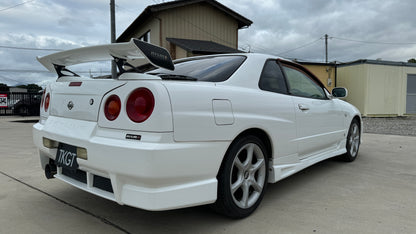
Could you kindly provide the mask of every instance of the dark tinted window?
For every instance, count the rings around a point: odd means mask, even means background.
[[[264,67],[259,81],[259,85],[260,89],[273,92],[282,93],[287,93],[286,85],[284,79],[282,71],[281,71],[280,67],[275,60],[267,60]]]
[[[164,75],[170,75],[187,76],[195,78],[199,81],[221,82],[227,80],[239,67],[243,63],[246,58],[245,56],[218,56],[216,57],[210,57],[184,61],[175,63],[175,70],[173,71],[161,68],[156,69],[148,72],[149,74]]]

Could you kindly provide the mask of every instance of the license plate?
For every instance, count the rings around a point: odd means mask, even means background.
[[[55,164],[58,166],[69,169],[70,170],[74,170],[78,169],[79,166],[77,162],[77,147],[75,146],[62,143],[59,143],[57,152],[56,157]]]

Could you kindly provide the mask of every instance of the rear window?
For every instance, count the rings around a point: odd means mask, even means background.
[[[246,58],[245,56],[238,56],[234,55],[232,56],[221,56],[200,58],[182,61],[175,63],[175,70],[171,71],[166,69],[160,68],[147,72],[148,74],[161,75],[173,75],[191,77],[198,81],[221,82],[227,80],[240,66]]]

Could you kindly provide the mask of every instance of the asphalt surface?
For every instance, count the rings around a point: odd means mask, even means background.
[[[228,233],[416,233],[416,182],[416,137],[372,134],[364,134],[358,160],[352,163],[345,163],[332,159],[319,163],[275,184],[270,184],[262,203],[253,215],[243,220],[231,220],[214,213],[206,206],[159,212],[151,212],[125,206],[94,196],[55,179],[47,180],[41,170],[37,151],[32,142],[31,128],[34,122],[29,118],[0,118],[0,233]]]

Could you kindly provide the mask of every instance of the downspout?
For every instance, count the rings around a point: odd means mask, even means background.
[[[335,72],[334,77],[334,87],[337,87],[337,63],[335,60],[335,64],[334,67],[335,71],[334,74]]]

